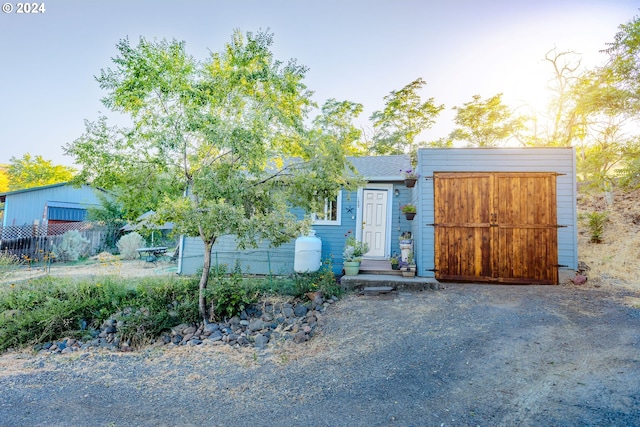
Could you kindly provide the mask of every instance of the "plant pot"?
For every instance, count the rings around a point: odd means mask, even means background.
[[[417,213],[406,213],[404,214],[406,218],[406,219],[410,221],[413,220],[416,214]]]
[[[401,269],[403,277],[414,277],[416,272],[416,268],[415,264],[412,264],[408,267],[404,267]]]
[[[405,179],[404,182],[406,187],[411,188],[415,186],[417,180],[415,179]]]
[[[392,271],[393,270],[397,270],[399,269],[399,265],[397,264],[391,264]]]
[[[344,261],[344,264],[343,264],[345,275],[349,276],[353,276],[358,275],[360,266],[360,262],[358,261]]]

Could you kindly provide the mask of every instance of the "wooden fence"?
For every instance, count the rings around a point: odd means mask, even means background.
[[[78,230],[85,239],[89,240],[82,252],[82,256],[90,256],[112,247],[119,230],[88,222],[77,222],[75,223],[55,223],[26,226],[18,226],[0,227],[0,251],[13,255],[22,260],[27,260],[31,262],[43,262],[52,260],[52,252],[61,244],[64,234],[71,230]]]

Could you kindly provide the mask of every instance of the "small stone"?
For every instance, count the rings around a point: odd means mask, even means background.
[[[257,334],[255,338],[255,346],[258,348],[264,348],[269,341],[269,338],[264,335],[260,334]]]
[[[204,332],[210,334],[216,331],[218,331],[220,330],[220,326],[216,323],[209,323],[204,326]]]
[[[298,305],[297,305],[294,310],[294,315],[297,317],[304,317],[306,314],[308,310],[308,308],[306,305],[302,304]]]
[[[302,331],[300,331],[295,334],[293,339],[294,343],[299,344],[306,341],[308,339],[307,335]]]
[[[115,333],[117,332],[117,328],[114,326],[107,326],[104,330],[103,332],[106,334],[110,334]]]
[[[191,327],[185,328],[182,332],[182,334],[186,336],[187,335],[191,334],[192,335],[196,332],[196,328],[192,326]]]
[[[172,335],[182,335],[184,330],[190,327],[190,325],[186,324],[182,323],[184,324],[180,324],[171,328]]]
[[[259,319],[252,322],[248,325],[250,331],[255,332],[264,329],[266,326],[265,322],[263,320]]]
[[[244,336],[241,336],[235,341],[239,344],[244,346],[249,344],[249,343],[248,339]]]
[[[579,274],[577,275],[571,279],[570,279],[572,283],[573,283],[576,285],[582,285],[586,283],[587,281],[587,277],[583,275]]]
[[[250,322],[247,320],[241,320],[240,323],[241,326],[249,326]]]
[[[207,339],[211,341],[221,341],[223,337],[221,332],[219,331],[214,331]]]
[[[289,318],[293,316],[294,314],[294,310],[290,307],[284,307],[282,310],[282,314],[287,318]]]

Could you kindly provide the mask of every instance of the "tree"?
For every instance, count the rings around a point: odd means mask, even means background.
[[[500,141],[504,141],[516,135],[524,126],[522,117],[514,117],[508,107],[501,102],[502,94],[498,94],[484,101],[478,95],[474,95],[472,101],[464,104],[463,107],[453,107],[457,112],[454,121],[458,127],[453,130],[449,136],[450,139],[455,140],[467,141],[470,146],[483,147],[495,147]]]
[[[54,165],[50,160],[45,160],[42,156],[38,155],[33,158],[30,153],[25,153],[21,159],[11,157],[8,169],[9,185],[9,190],[13,191],[21,189],[36,187],[71,181],[75,173],[73,168],[60,165]]]
[[[423,102],[418,92],[427,84],[422,78],[418,78],[398,91],[393,91],[388,95],[384,97],[386,107],[380,111],[375,111],[371,116],[374,128],[373,145],[370,150],[377,154],[411,154],[414,159],[417,148],[425,143],[415,142],[420,133],[432,127],[438,114],[444,109],[444,105],[435,105],[434,98],[430,98]]]
[[[113,59],[116,68],[103,70],[97,80],[108,93],[103,100],[104,105],[131,118],[132,127],[128,129],[109,128],[106,117],[87,125],[86,134],[64,148],[83,167],[80,176],[104,187],[117,189],[122,202],[155,210],[158,224],[171,220],[177,233],[201,238],[204,243],[204,262],[199,284],[199,309],[204,322],[209,320],[206,292],[211,264],[211,250],[218,237],[227,234],[236,235],[239,248],[255,246],[261,238],[279,246],[297,235],[309,225],[298,220],[289,212],[294,205],[313,212],[341,188],[351,188],[356,182],[346,160],[354,135],[347,120],[360,109],[354,104],[329,101],[311,130],[305,128],[305,119],[313,105],[303,79],[307,69],[292,60],[285,64],[275,59],[271,51],[273,35],[265,32],[243,34],[237,30],[223,49],[200,63],[188,55],[183,42],[171,41],[150,42],[142,38],[134,47],[126,39],[117,44],[118,55]]]
[[[0,192],[5,192],[9,191],[9,178],[7,170],[8,170],[8,166],[6,165],[0,165]]]

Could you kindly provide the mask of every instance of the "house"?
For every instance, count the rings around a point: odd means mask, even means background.
[[[407,155],[350,158],[351,162],[367,183],[354,192],[341,191],[334,200],[327,201],[324,211],[319,213],[313,227],[322,244],[322,259],[331,258],[335,273],[342,272],[342,252],[347,236],[352,235],[369,243],[370,250],[365,257],[376,260],[386,260],[400,251],[398,243],[402,233],[411,231],[413,238],[413,252],[418,276],[444,280],[510,283],[536,283],[555,284],[577,269],[577,235],[575,149],[568,147],[539,148],[477,148],[419,149],[416,171],[420,176],[416,185],[410,188],[405,185],[403,172],[412,168]],[[224,236],[213,246],[212,263],[233,266],[237,261],[243,270],[258,274],[284,274],[293,272],[294,241],[274,249],[265,244],[257,249],[239,252],[232,236]],[[195,274],[202,264],[204,246],[198,238],[181,238],[178,273]],[[414,220],[406,219],[400,208],[409,203],[418,207]]]
[[[98,190],[85,185],[76,187],[68,183],[60,183],[50,185],[0,193],[0,203],[5,203],[2,227],[31,226],[41,224],[47,224],[75,222],[80,222],[85,220],[87,213],[87,208],[91,206],[99,206],[100,202],[97,195]]]

